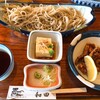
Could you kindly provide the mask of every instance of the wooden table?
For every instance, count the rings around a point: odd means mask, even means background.
[[[17,86],[22,86],[23,84],[23,80],[24,76],[23,73],[23,69],[25,65],[33,63],[27,59],[26,53],[27,49],[27,43],[28,37],[21,34],[22,33],[16,32],[10,29],[5,27],[2,25],[0,25],[0,43],[4,44],[10,48],[14,56],[15,66],[14,64],[14,69],[10,76],[6,79],[5,80],[0,82],[0,98],[2,98],[2,99],[6,98],[9,86],[12,85]],[[86,93],[78,93],[60,94],[58,95],[57,93],[57,99],[68,99],[72,100],[74,98],[78,99],[87,98],[100,98],[100,92],[92,89],[88,87],[83,84],[75,77],[70,68],[68,64],[67,57],[67,51],[70,43],[74,37],[78,34],[82,32],[84,32],[92,30],[100,30],[100,8],[94,9],[94,11],[96,19],[94,23],[90,26],[75,33],[74,33],[70,36],[63,38],[63,57],[61,61],[57,63],[61,66],[61,70],[62,84],[60,88],[62,89],[67,88],[84,87],[88,88]],[[71,3],[71,1],[69,0],[58,0],[61,4],[61,2],[66,3]],[[44,0],[36,0],[38,1],[43,3]],[[46,0],[49,2],[50,2],[50,0]],[[57,0],[54,1],[57,2]]]

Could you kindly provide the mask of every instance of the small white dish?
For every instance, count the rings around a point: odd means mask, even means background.
[[[55,64],[28,64],[30,65],[26,65],[24,68],[24,79],[23,83],[24,87],[30,90],[35,90],[38,91],[36,90],[43,91],[53,90],[60,87],[62,83],[61,76],[61,69],[59,65]],[[53,68],[50,73],[50,70],[48,75],[46,72],[46,69],[44,72],[44,66],[54,67]],[[41,77],[40,78],[36,78],[35,76],[35,72],[38,73],[42,74],[41,75]],[[49,82],[52,82],[48,85],[49,84],[44,84],[44,82],[47,82],[48,76],[50,78]],[[51,75],[54,74],[53,76]],[[50,81],[51,80],[53,81]]]
[[[53,31],[39,30],[34,30],[36,31],[32,31],[29,36],[28,40],[27,49],[27,58],[32,61],[34,62],[49,63],[55,63],[61,60],[62,58],[62,51],[63,53],[62,48],[62,36],[60,32]],[[54,43],[55,41],[56,47],[55,52],[56,54],[54,55],[56,55],[54,59],[37,59],[35,56],[36,41],[37,36],[38,37],[42,37],[51,38]]]

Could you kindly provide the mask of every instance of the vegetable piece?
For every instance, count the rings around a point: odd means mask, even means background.
[[[38,72],[36,72],[35,71],[34,76],[36,79],[40,79],[42,75]]]
[[[48,48],[53,48],[53,44],[49,44]]]
[[[54,55],[54,50],[53,49],[49,49],[49,53],[51,57],[52,56]]]
[[[49,84],[50,86],[50,81],[44,81],[44,83],[43,84],[48,86]]]
[[[54,66],[48,65],[44,65],[43,70],[48,73],[50,73],[52,71],[53,67]]]

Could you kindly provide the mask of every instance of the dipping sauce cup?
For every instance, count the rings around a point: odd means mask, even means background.
[[[0,44],[0,81],[1,81],[7,78],[11,73],[14,67],[14,59],[11,51],[8,47],[3,44]]]

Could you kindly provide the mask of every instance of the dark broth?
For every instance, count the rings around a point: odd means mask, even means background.
[[[10,64],[10,57],[6,52],[2,51],[0,51],[0,77],[5,71],[6,73],[6,71],[8,68]]]

